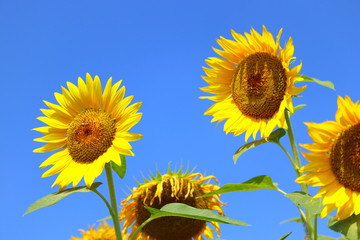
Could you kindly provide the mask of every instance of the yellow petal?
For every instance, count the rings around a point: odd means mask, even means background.
[[[58,142],[60,143],[49,143],[39,148],[33,150],[33,152],[43,153],[53,151],[58,149],[64,147],[64,143],[62,142]]]
[[[43,134],[59,133],[66,134],[66,129],[61,129],[55,128],[48,126],[44,126],[46,127],[40,127],[32,129],[32,130],[37,131]]]
[[[122,122],[117,122],[116,126],[118,129],[118,131],[125,132],[132,128],[132,127],[140,121],[142,117],[142,113],[137,113],[135,114],[134,114],[130,117],[129,118]]]
[[[327,216],[334,210],[335,206],[335,204],[329,204],[325,206],[321,212],[320,216],[322,217],[320,218],[323,218]]]
[[[117,132],[115,135],[116,138],[126,139],[124,140],[129,141],[135,141],[140,139],[143,138],[143,135],[141,134],[126,132]]]
[[[64,155],[63,158],[59,159],[58,160],[55,164],[54,166],[53,166],[48,170],[44,173],[43,173],[42,177],[46,177],[51,176],[60,172],[64,169],[71,163],[72,159],[70,155]]]
[[[117,147],[115,148],[128,149],[132,149],[132,147],[125,139],[119,138],[115,138],[113,141],[113,146]]]
[[[306,183],[312,186],[323,186],[329,184],[334,181],[335,181],[335,177],[331,171],[327,171],[325,172],[313,173],[309,173],[301,176],[295,180],[296,182],[301,183]]]
[[[35,140],[33,141],[42,142],[54,143],[58,143],[62,142],[65,146],[67,137],[64,133],[52,133],[50,134],[49,134],[40,138],[33,139]]]
[[[68,127],[68,125],[57,120],[47,117],[38,117],[37,119],[52,127],[60,129],[67,129]]]
[[[70,154],[69,153],[67,149],[63,149],[53,154],[40,165],[40,168],[48,167],[47,166],[56,164],[58,162],[63,161],[67,161],[66,157]]]

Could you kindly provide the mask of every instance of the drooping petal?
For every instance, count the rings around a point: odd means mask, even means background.
[[[204,177],[199,173],[191,173],[179,171],[173,172],[169,170],[167,174],[162,174],[158,173],[150,179],[144,179],[145,183],[142,184],[138,183],[139,186],[132,189],[130,195],[120,204],[122,205],[120,219],[123,225],[123,235],[127,236],[135,231],[143,223],[142,214],[145,206],[150,207],[159,208],[164,205],[175,202],[188,204],[193,201],[196,206],[202,206],[202,208],[215,211],[219,214],[224,214],[222,207],[224,204],[220,201],[219,196],[199,197],[201,195],[219,189],[218,185],[209,183],[211,179],[217,179],[213,176]],[[148,225],[148,231],[139,230],[138,238],[151,240],[162,239],[161,236],[172,236],[175,234],[180,239],[192,239],[203,240],[214,236],[213,232],[220,236],[220,225],[212,221],[208,224],[194,220],[181,220],[169,218],[167,221],[162,221],[152,225]],[[178,227],[181,223],[181,229]]]

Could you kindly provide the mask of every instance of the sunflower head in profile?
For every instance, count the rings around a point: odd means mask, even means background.
[[[53,185],[59,185],[61,190],[71,183],[75,186],[84,178],[85,183],[89,188],[96,177],[100,175],[103,170],[105,164],[112,161],[121,166],[120,154],[133,156],[132,147],[128,142],[140,139],[142,135],[128,132],[141,118],[142,114],[137,112],[141,106],[141,103],[130,104],[134,96],[124,97],[125,93],[125,86],[119,88],[122,81],[112,84],[112,77],[108,80],[103,91],[99,77],[96,75],[94,79],[87,73],[85,82],[82,78],[78,78],[78,86],[71,83],[67,82],[68,89],[62,87],[62,93],[54,93],[58,105],[45,101],[44,102],[50,109],[40,109],[45,116],[36,118],[48,125],[33,129],[46,135],[33,141],[43,142],[47,144],[34,150],[34,152],[44,152],[57,151],[40,165],[41,168],[54,165],[41,176],[46,177],[59,173]]]
[[[300,145],[311,152],[302,153],[309,162],[299,170],[307,173],[299,177],[295,182],[302,183],[306,183],[312,186],[320,186],[318,193],[313,197],[317,198],[322,197],[322,202],[325,206],[321,214],[321,218],[329,215],[331,211],[337,208],[336,220],[341,220],[349,217],[353,214],[360,214],[360,106],[359,102],[354,103],[347,95],[345,98],[338,97],[338,109],[335,116],[336,121],[328,121],[321,123],[306,123],[309,134],[314,143]]]
[[[76,237],[71,237],[70,240],[116,240],[116,237],[114,228],[110,226],[105,222],[104,223],[99,225],[98,229],[95,229],[94,226],[90,227],[88,231],[83,230],[79,230],[81,231],[81,236],[80,238]]]
[[[212,179],[218,181],[214,176],[203,177],[201,173],[192,173],[179,171],[174,173],[170,171],[166,174],[162,175],[158,173],[149,180],[145,179],[145,183],[133,188],[131,195],[121,203],[122,207],[120,218],[123,223],[123,231],[124,239],[128,239],[137,228],[150,217],[150,213],[143,207],[146,206],[158,209],[167,204],[172,203],[183,203],[196,208],[214,210],[223,215],[222,205],[224,205],[219,199],[217,195],[207,197],[197,198],[203,194],[219,189],[218,185],[208,183]],[[142,229],[135,239],[160,240],[201,240],[205,238],[213,238],[212,229],[207,225],[205,221],[179,217],[163,217],[150,222]],[[211,223],[218,235],[220,234],[219,224],[215,223]],[[131,234],[129,229],[132,228]]]
[[[250,34],[246,33],[242,35],[232,30],[232,35],[235,40],[229,40],[222,37],[216,41],[224,50],[214,49],[221,57],[212,57],[206,60],[206,62],[210,68],[205,67],[203,68],[206,74],[203,78],[209,85],[200,89],[203,91],[215,95],[200,97],[204,99],[209,99],[215,102],[204,114],[213,116],[212,122],[226,120],[223,130],[227,133],[232,133],[236,136],[246,132],[245,137],[245,141],[252,135],[255,140],[256,134],[260,131],[261,137],[268,137],[273,130],[277,127],[287,128],[284,113],[285,107],[292,113],[294,110],[292,100],[292,96],[299,94],[306,88],[293,86],[295,82],[304,80],[298,75],[301,69],[301,64],[292,68],[290,66],[295,57],[293,57],[294,49],[291,37],[283,49],[280,45],[280,37],[282,30],[280,30],[275,41],[272,34],[264,27],[262,35],[253,29],[251,29]]]

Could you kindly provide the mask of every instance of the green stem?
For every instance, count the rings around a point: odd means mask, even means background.
[[[91,190],[95,193],[103,200],[107,207],[111,216],[115,215],[114,214],[113,210],[111,206],[105,197],[99,192],[95,189]]]
[[[288,130],[287,130],[291,147],[294,158],[292,162],[295,171],[298,177],[302,175],[301,174],[299,170],[301,166],[300,157],[299,158],[299,153],[295,139],[290,119],[290,111],[287,109],[285,109],[285,119],[287,124]],[[313,234],[315,237],[318,233],[313,230],[317,230],[313,228],[312,217],[309,211],[305,208],[305,223],[304,221],[306,234],[308,238],[309,239],[313,239]],[[306,184],[302,183],[300,185],[301,190],[305,193],[308,194],[308,189]]]
[[[277,188],[278,191],[284,195],[288,194],[287,193],[279,188]]]
[[[288,134],[291,147],[294,158],[294,162],[296,166],[295,165],[295,170],[298,176],[302,175],[301,174],[299,171],[301,164],[298,150],[294,135],[292,127],[290,120],[290,111],[287,109],[285,109],[285,117],[288,129]],[[307,187],[306,189],[306,194],[307,192]],[[306,185],[305,186],[306,188]]]
[[[149,222],[158,218],[164,217],[162,216],[152,216],[145,221],[138,227],[136,229],[133,233],[130,238],[130,240],[135,240],[137,235],[145,225],[149,223]]]
[[[276,143],[284,152],[287,156],[291,163],[294,169],[296,169],[296,167],[297,167],[295,162],[293,161],[292,157],[288,151],[286,149],[280,142],[276,142]]]
[[[315,240],[319,239],[317,237],[317,229],[318,219],[318,215],[316,215],[314,219],[314,240]]]
[[[151,221],[155,219],[152,218],[150,218],[145,221],[138,227],[136,229],[131,236],[130,240],[134,240],[137,235],[146,224]]]
[[[305,222],[306,221],[306,217],[304,212],[301,207],[298,206],[298,210],[299,210],[302,221]]]
[[[111,205],[112,211],[113,212],[112,217],[115,230],[116,238],[118,240],[122,240],[120,225],[119,220],[117,205],[116,197],[115,192],[114,184],[112,174],[111,162],[105,164],[105,166],[107,179],[109,192]]]

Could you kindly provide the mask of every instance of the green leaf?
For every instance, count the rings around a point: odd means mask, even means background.
[[[250,149],[267,142],[279,143],[281,137],[283,137],[286,133],[286,131],[284,129],[280,128],[271,133],[268,138],[265,138],[248,143],[242,146],[234,153],[233,158],[234,163],[236,164],[237,161],[240,156],[244,153]]]
[[[263,189],[269,189],[278,190],[275,183],[273,183],[272,178],[266,175],[262,175],[253,178],[245,182],[241,183],[232,183],[226,184],[221,187],[217,190],[212,192],[210,192],[202,196],[203,197],[209,196],[217,194],[221,194],[225,193],[241,191],[251,191]]]
[[[283,240],[287,238],[291,233],[292,235],[292,232],[289,233],[284,235],[278,240]]]
[[[113,170],[117,173],[120,178],[123,179],[125,177],[126,171],[126,157],[124,155],[120,154],[121,164],[121,166],[120,166],[113,161],[111,162],[111,166]]]
[[[32,212],[40,209],[46,207],[53,205],[60,201],[62,199],[73,193],[77,193],[90,192],[100,186],[103,183],[98,182],[94,182],[90,188],[88,188],[85,186],[81,187],[77,187],[64,190],[54,193],[48,195],[36,201],[31,205],[28,208],[24,214],[25,215]]]
[[[281,224],[285,223],[292,222],[302,223],[302,219],[300,218],[291,218],[293,219],[288,219],[281,222],[279,223]]]
[[[313,199],[312,196],[309,195],[303,192],[295,192],[291,193],[284,195],[289,198],[295,205],[303,207],[307,209],[313,217],[314,216],[320,214],[323,208],[322,201],[322,199],[320,198]]]
[[[158,218],[165,217],[182,217],[201,220],[206,221],[217,222],[221,223],[237,225],[242,226],[250,226],[242,221],[235,220],[218,214],[211,210],[205,209],[198,209],[182,203],[171,203],[164,206],[159,210],[151,207],[144,206],[149,212],[152,215],[148,219],[139,226],[136,229],[131,235],[130,240],[135,240],[137,235],[146,224]]]
[[[293,111],[292,115],[297,111],[305,107],[307,105],[305,104],[301,104],[295,107],[294,108],[294,113]]]
[[[280,128],[276,130],[271,133],[268,138],[265,139],[269,142],[278,143],[279,143],[281,138],[286,135],[286,131],[282,128]]]
[[[207,221],[216,222],[235,225],[244,226],[250,226],[250,225],[241,221],[220,215],[211,210],[207,209],[198,209],[182,203],[171,203],[167,204],[160,209],[161,210],[149,207],[145,207],[151,214],[151,218],[167,217],[172,216],[182,217],[195,219]]]
[[[344,235],[350,240],[356,240],[360,239],[360,215],[353,215],[348,218],[343,220],[337,221],[332,220],[334,219],[330,219],[328,224],[329,228]]]
[[[237,161],[240,156],[248,150],[255,147],[259,145],[268,142],[264,139],[260,139],[246,144],[242,146],[234,153],[233,158],[234,163],[236,164]]]
[[[98,222],[103,222],[109,220],[113,219],[112,218],[111,216],[106,216],[108,217],[105,217],[99,220],[96,221]]]
[[[322,81],[318,79],[309,77],[304,75],[297,75],[303,79],[302,81],[314,82],[322,86],[324,86],[332,89],[335,90],[334,84],[330,81]]]

